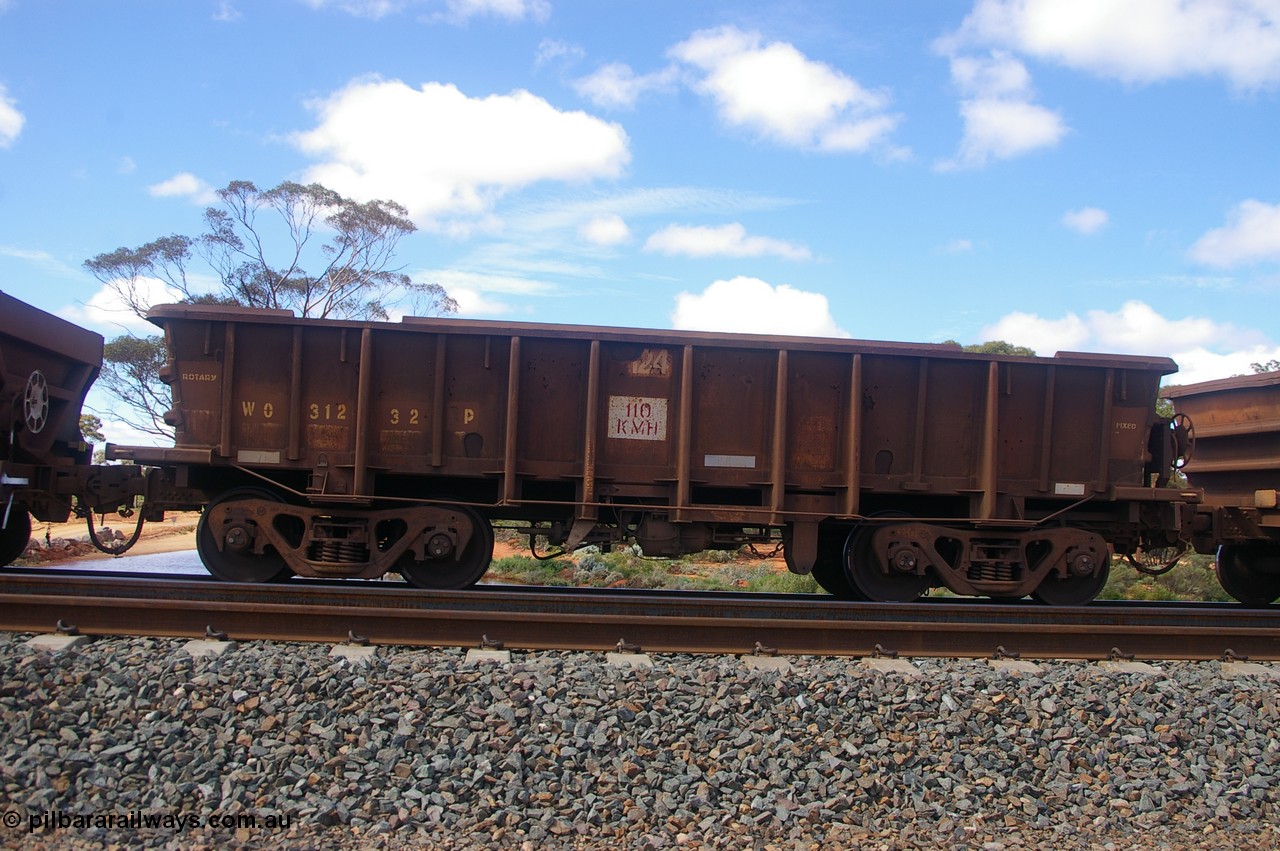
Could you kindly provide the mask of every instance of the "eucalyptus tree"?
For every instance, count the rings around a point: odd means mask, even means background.
[[[415,281],[393,262],[400,240],[416,230],[404,207],[392,200],[355,201],[319,184],[285,182],[265,191],[249,181],[237,180],[216,192],[220,205],[208,207],[203,214],[204,231],[195,237],[171,233],[135,248],[122,247],[87,260],[83,266],[114,293],[128,310],[142,318],[156,301],[226,304],[291,310],[305,318],[385,319],[397,305],[417,315],[444,315],[457,312],[457,304],[439,284]],[[168,405],[168,391],[157,379],[164,356],[161,338],[124,335],[107,343],[101,383],[121,405],[113,412],[134,429],[162,437],[173,437],[162,416]]]

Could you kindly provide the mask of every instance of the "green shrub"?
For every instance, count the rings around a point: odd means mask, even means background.
[[[812,575],[799,575],[788,572],[779,572],[770,570],[763,574],[748,580],[746,590],[754,592],[789,594],[827,594],[825,590],[820,588]]]
[[[515,556],[494,560],[488,575],[491,581],[550,586],[615,587],[654,589],[824,594],[812,576],[801,576],[778,570],[775,564],[744,557],[741,552],[709,551],[677,560],[644,557],[637,546],[620,547],[607,553],[592,545],[578,551],[574,556],[541,561],[527,556]],[[1114,559],[1108,581],[1098,598],[1102,600],[1139,600],[1163,602],[1196,601],[1225,602],[1232,600],[1217,583],[1211,556],[1188,554],[1167,574],[1155,577],[1140,573],[1120,557]],[[952,596],[944,589],[932,589],[931,595]]]
[[[510,556],[494,560],[491,564],[487,576],[491,581],[563,587],[574,585],[573,581],[566,573],[572,571],[572,564],[562,559],[540,560],[525,556]]]
[[[1215,575],[1212,556],[1189,554],[1183,556],[1172,570],[1160,576],[1151,576],[1137,571],[1122,557],[1113,558],[1109,579],[1098,598],[1106,600],[1143,600],[1169,602],[1188,601],[1227,602],[1233,600],[1220,586]]]
[[[692,561],[703,563],[716,564],[727,564],[734,563],[739,557],[740,551],[728,550],[709,550],[694,554],[687,557]]]

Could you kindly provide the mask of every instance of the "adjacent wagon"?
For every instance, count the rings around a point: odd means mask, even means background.
[[[1262,606],[1280,598],[1280,508],[1277,497],[1280,487],[1280,372],[1268,372],[1169,388],[1165,394],[1173,401],[1179,416],[1194,424],[1195,451],[1184,470],[1191,484],[1204,490],[1204,499],[1196,519],[1193,541],[1197,551],[1217,554],[1216,567],[1220,583],[1236,600]]]
[[[79,422],[84,400],[102,365],[104,342],[102,337],[0,292],[0,565],[7,565],[21,555],[29,541],[32,515],[41,521],[64,522],[74,512],[81,517],[91,509],[116,509],[142,489],[137,469],[91,465],[92,446],[83,439]]]

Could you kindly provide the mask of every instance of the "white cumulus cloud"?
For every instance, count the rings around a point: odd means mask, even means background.
[[[1031,348],[1041,355],[1050,355],[1058,351],[1075,351],[1085,349],[1089,340],[1089,331],[1086,323],[1073,313],[1059,319],[1047,319],[1034,314],[1016,311],[1006,315],[993,324],[983,328],[981,332],[982,340],[999,340]]]
[[[579,228],[579,234],[586,241],[591,244],[603,246],[613,246],[623,244],[630,240],[631,235],[629,227],[621,216],[614,214],[605,214],[593,217]]]
[[[109,338],[126,333],[147,336],[158,333],[155,326],[133,313],[115,290],[104,284],[82,304],[70,305],[57,311],[60,316],[73,322],[90,327]],[[140,303],[147,305],[173,303],[182,299],[182,294],[171,288],[164,282],[155,278],[139,278],[136,283],[136,296]]]
[[[1236,338],[1237,332],[1233,327],[1202,317],[1166,318],[1144,302],[1128,301],[1116,312],[1096,310],[1088,312],[1088,321],[1092,335],[1097,344],[1105,350],[1141,354],[1155,352],[1167,352],[1174,348],[1183,348],[1228,342]]]
[[[513,309],[511,305],[500,300],[491,298],[481,290],[477,290],[463,285],[458,285],[447,289],[448,294],[458,305],[458,315],[465,317],[495,317],[506,316],[512,313]]]
[[[993,160],[1011,159],[1039,149],[1055,146],[1068,131],[1067,125],[1059,113],[1033,102],[1034,95],[1029,74],[1021,61],[1004,52],[994,52],[988,57],[956,56],[951,59],[951,77],[962,95],[960,110],[964,129],[957,156],[938,164],[940,170],[983,167]]]
[[[187,198],[196,204],[207,205],[217,202],[217,196],[212,186],[189,172],[180,172],[167,180],[148,186],[148,192],[154,197],[163,198],[174,197]]]
[[[1280,346],[1259,331],[1195,316],[1172,319],[1164,316],[1149,305],[1133,299],[1115,311],[1091,310],[1082,316],[1072,312],[1055,319],[1022,312],[1010,313],[980,331],[983,340],[1001,340],[1031,348],[1044,357],[1059,351],[1080,351],[1172,357],[1180,367],[1175,383],[1188,383],[1250,373],[1250,364],[1280,357]]]
[[[826,63],[810,59],[789,42],[765,42],[760,34],[729,26],[699,32],[670,49],[671,56],[700,74],[694,88],[714,101],[721,119],[731,126],[747,129],[766,139],[785,146],[817,150],[863,152],[884,144],[901,119],[887,112],[888,97],[865,88],[854,79]]]
[[[716,227],[671,225],[651,235],[645,243],[644,250],[666,254],[699,257],[723,256],[728,257],[752,257],[775,256],[793,260],[807,260],[812,256],[808,248],[772,238],[748,235],[744,226],[738,223]]]
[[[630,161],[628,138],[621,127],[579,111],[564,112],[525,90],[473,99],[449,84],[427,83],[416,89],[398,80],[359,80],[313,105],[320,123],[312,130],[295,134],[294,142],[303,152],[321,161],[306,172],[306,180],[319,182],[343,194],[362,199],[391,199],[403,204],[418,223],[444,217],[484,217],[502,194],[541,181],[583,181],[620,176]]]
[[[1062,222],[1065,227],[1082,234],[1088,235],[1098,232],[1108,224],[1109,216],[1106,211],[1095,207],[1087,207],[1076,210],[1071,210],[1063,215]]]
[[[1191,248],[1190,255],[1193,260],[1210,266],[1225,267],[1261,261],[1280,261],[1280,205],[1273,205],[1251,199],[1241,203],[1229,213],[1227,223],[1222,227],[1207,231]]]
[[[545,296],[556,292],[556,286],[548,282],[516,273],[466,271],[455,268],[422,270],[412,275],[416,280],[433,282],[443,287],[449,295],[459,303],[459,316],[470,317],[499,316],[519,312],[522,308],[515,307],[509,299],[513,298],[520,303],[526,303],[530,297]]]
[[[1124,0],[978,0],[956,33],[941,40],[941,46],[948,52],[977,48],[997,47],[1130,83],[1146,83],[1187,76],[1220,76],[1238,88],[1251,89],[1280,83],[1280,5],[1272,0]]]
[[[25,117],[17,108],[16,101],[8,96],[6,88],[0,83],[0,148],[7,148],[17,139],[25,123]]]
[[[800,290],[784,284],[775,286],[756,278],[740,276],[729,280],[718,280],[698,294],[683,292],[677,296],[672,319],[673,328],[684,330],[692,330],[836,337],[850,336],[838,327],[831,315],[827,298],[823,294]]]
[[[1165,381],[1170,384],[1187,384],[1254,373],[1252,364],[1280,360],[1280,345],[1257,345],[1233,351],[1214,351],[1198,347],[1175,353],[1173,357],[1180,367],[1178,373]]]
[[[627,64],[614,62],[603,66],[592,74],[574,81],[573,88],[580,95],[600,107],[608,109],[632,109],[640,96],[645,92],[670,88],[676,78],[676,68],[670,67],[649,74],[637,75]]]

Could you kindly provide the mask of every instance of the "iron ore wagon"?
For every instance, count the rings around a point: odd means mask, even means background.
[[[1091,601],[1106,580],[1111,551],[1129,555],[1185,545],[1198,494],[1165,486],[1185,447],[1185,431],[1154,412],[1161,377],[1177,368],[1166,358],[1066,354],[1036,359],[966,353],[955,347],[841,340],[413,318],[396,323],[301,320],[288,312],[171,304],[151,311],[167,341],[176,443],[172,448],[112,447],[108,455],[164,468],[172,507],[207,505],[198,532],[199,554],[214,576],[238,581],[267,581],[283,576],[376,577],[393,570],[423,588],[463,588],[477,581],[490,564],[496,520],[562,549],[634,539],[648,556],[668,556],[758,542],[783,543],[788,566],[840,596],[886,601],[911,601],[935,585],[963,594],[1073,604]]]
[[[1280,492],[1280,372],[1269,372],[1170,388],[1164,393],[1173,401],[1179,416],[1194,422],[1195,457],[1184,467],[1190,483],[1205,492],[1194,526],[1192,541],[1197,552],[1217,553],[1216,568],[1221,586],[1236,599],[1251,605],[1266,605],[1280,597],[1280,509],[1276,495]]]

